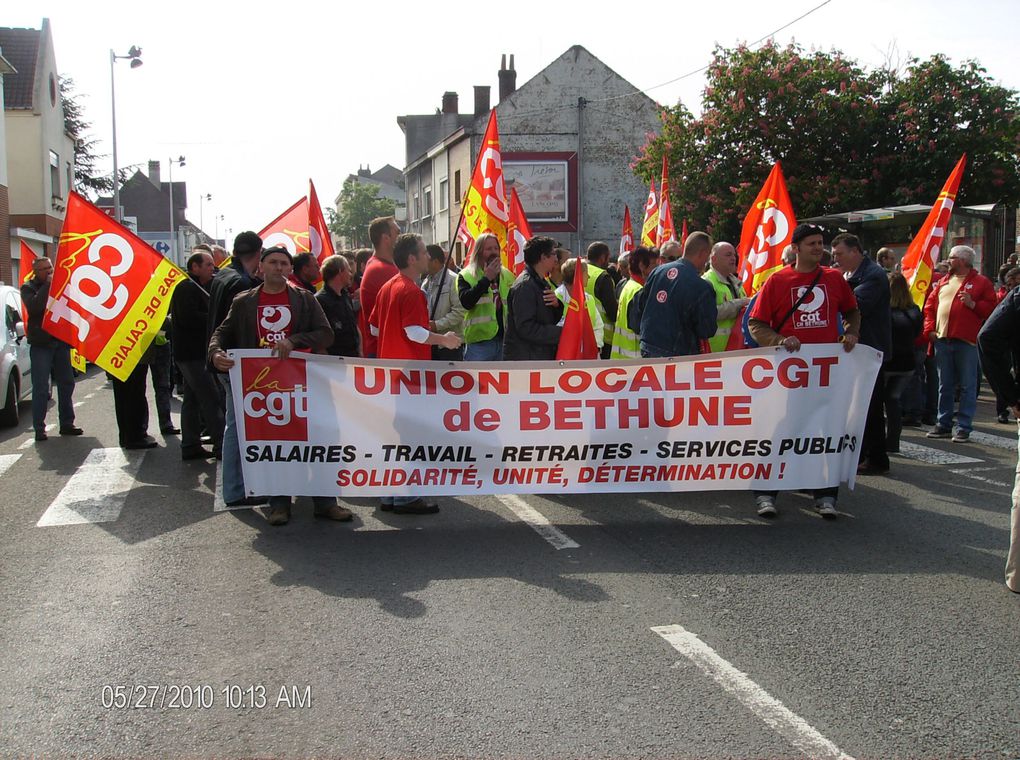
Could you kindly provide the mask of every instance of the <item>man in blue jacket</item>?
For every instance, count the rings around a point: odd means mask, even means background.
[[[717,328],[716,296],[712,285],[701,278],[709,257],[712,241],[705,232],[693,232],[687,238],[681,258],[658,267],[650,274],[642,291],[634,298],[640,318],[639,334],[642,357],[650,358],[695,355],[701,353],[701,342],[713,336]]]
[[[832,256],[853,290],[861,315],[859,342],[880,351],[888,358],[891,344],[891,314],[888,276],[884,269],[865,255],[858,237],[844,232],[832,240]],[[870,402],[863,437],[858,475],[881,475],[889,472],[890,463],[886,443],[886,432],[883,400],[885,384],[884,372],[879,370]]]

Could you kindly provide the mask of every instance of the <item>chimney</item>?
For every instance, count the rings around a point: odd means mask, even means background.
[[[160,162],[157,160],[148,160],[148,177],[155,187],[160,188],[161,182],[161,177]]]
[[[476,85],[474,88],[474,116],[486,115],[490,109],[490,94],[491,90],[490,86],[484,86]]]
[[[506,61],[506,54],[503,54],[501,62],[501,68],[498,73],[499,91],[499,102],[501,102],[510,95],[516,91],[516,78],[517,74],[514,68],[514,55],[510,54],[509,68],[507,68]]]
[[[371,176],[370,165],[363,168],[359,165],[358,176],[361,177],[366,177],[366,178]]]
[[[442,113],[447,114],[458,114],[458,95],[456,92],[448,91],[442,95]]]

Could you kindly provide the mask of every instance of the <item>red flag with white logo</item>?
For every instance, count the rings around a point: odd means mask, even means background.
[[[657,232],[656,239],[660,248],[665,242],[676,239],[676,232],[671,211],[671,204],[669,196],[669,184],[667,158],[663,156],[662,171],[659,195],[660,195]]]
[[[258,235],[263,241],[264,248],[269,248],[275,246],[285,246],[293,257],[297,254],[311,251],[311,245],[309,229],[309,206],[307,197],[302,197],[263,229]]]
[[[966,164],[966,154],[963,154],[952,171],[920,230],[914,237],[901,262],[901,270],[909,285],[912,299],[922,309],[931,284],[932,276],[948,226]]]
[[[576,263],[573,283],[571,288],[570,301],[566,306],[566,314],[558,346],[556,360],[598,359],[599,355],[591,317],[588,311],[584,286],[584,272],[585,266],[579,254]]]
[[[44,330],[78,350],[83,356],[122,381],[129,376],[155,336],[163,327],[173,290],[187,275],[130,231],[76,193],[70,192],[51,282],[50,295],[42,325]]]
[[[658,226],[659,204],[658,198],[653,180],[652,180],[648,197],[646,201],[641,237],[641,245],[649,247],[655,247]]]
[[[313,182],[310,178],[309,183],[308,210],[309,245],[311,252],[320,264],[328,257],[334,255],[335,251],[329,230],[322,211]]]
[[[621,235],[619,250],[619,256],[634,250],[634,243],[633,228],[629,208],[626,204]]]
[[[782,268],[782,251],[791,241],[796,220],[779,161],[774,166],[744,220],[738,254],[740,265],[740,276],[745,293],[749,296],[757,292],[772,273]]]
[[[509,214],[504,184],[499,136],[495,109],[493,109],[476,160],[471,181],[468,187],[463,208],[462,229],[458,229],[458,237],[467,245],[484,233],[493,233],[500,243],[503,266],[513,271],[513,262],[509,260],[507,244]]]
[[[525,244],[533,235],[524,210],[515,188],[511,188],[509,207],[509,217],[507,239],[507,258],[510,263],[509,269],[517,276],[525,269],[523,249]]]

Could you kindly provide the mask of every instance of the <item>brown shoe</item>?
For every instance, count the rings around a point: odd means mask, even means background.
[[[277,526],[284,525],[289,521],[290,515],[290,507],[274,507],[269,509],[267,516],[267,521],[270,525]]]
[[[350,521],[353,517],[352,511],[337,504],[335,504],[323,509],[315,509],[314,516],[320,518],[324,518],[336,521]]]

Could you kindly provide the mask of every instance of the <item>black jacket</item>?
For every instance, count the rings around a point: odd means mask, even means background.
[[[859,342],[883,352],[885,359],[889,358],[891,346],[891,315],[888,276],[884,269],[871,259],[865,256],[852,276],[848,279],[848,283],[853,290],[861,315],[860,333]]]
[[[171,338],[175,360],[184,361],[205,361],[208,343],[207,330],[210,297],[208,292],[190,276],[185,280],[181,281],[174,291],[170,306],[171,322]]]
[[[1016,367],[1020,365],[1020,288],[1013,288],[994,310],[977,335],[981,366],[994,392],[1012,406],[1020,404],[1020,386],[1017,382]]]
[[[315,297],[322,308],[333,330],[334,340],[327,350],[328,355],[355,357],[360,356],[359,345],[359,334],[357,317],[350,294],[345,290],[338,294],[325,284]]]
[[[911,305],[909,309],[891,309],[891,339],[890,350],[885,357],[884,369],[891,372],[911,372],[915,370],[915,342],[921,331],[923,322],[923,318],[919,308],[915,305]]]
[[[544,303],[543,293],[549,289],[547,284],[531,267],[527,267],[510,288],[507,299],[508,318],[503,351],[505,360],[555,360],[561,331],[558,324],[564,312],[561,305],[550,307]]]
[[[29,344],[42,347],[59,345],[63,343],[42,329],[42,322],[46,307],[52,278],[42,285],[33,276],[21,286],[21,295],[28,314],[28,322],[26,328],[26,334]]]
[[[229,266],[217,271],[209,287],[210,298],[207,328],[207,338],[211,337],[213,332],[225,318],[235,297],[240,293],[250,289],[260,284],[261,280],[250,275],[245,271],[241,262],[235,257]]]

